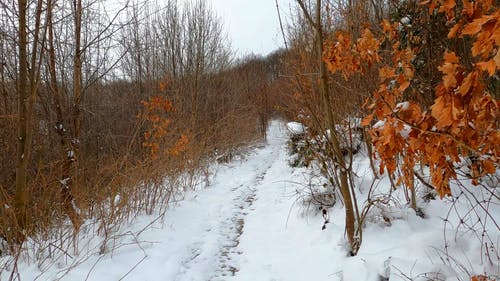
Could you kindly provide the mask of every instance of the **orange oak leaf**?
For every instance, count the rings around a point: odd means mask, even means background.
[[[462,32],[463,35],[474,35],[478,33],[482,29],[483,25],[492,20],[495,20],[495,17],[489,15],[485,15],[480,18],[474,20],[470,23],[466,25],[465,26]]]
[[[484,71],[488,72],[489,76],[493,76],[495,74],[497,67],[494,59],[491,59],[491,60],[484,62],[486,61],[483,61],[476,63],[476,66],[480,69]],[[498,51],[497,52],[498,54]]]

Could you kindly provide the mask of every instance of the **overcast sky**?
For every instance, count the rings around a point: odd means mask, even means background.
[[[211,2],[213,8],[216,12],[222,18],[232,44],[232,48],[236,51],[238,56],[254,53],[257,54],[266,55],[284,45],[280,30],[276,7],[275,0],[206,0]],[[286,17],[294,0],[279,0],[278,2],[282,13],[282,17]]]

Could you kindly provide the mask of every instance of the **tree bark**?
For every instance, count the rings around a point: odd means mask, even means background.
[[[34,106],[36,99],[39,82],[39,68],[43,54],[43,45],[39,50],[42,8],[42,1],[37,1],[35,16],[35,25],[33,33],[31,57],[28,54],[28,23],[27,14],[29,7],[26,0],[18,0],[18,6],[19,10],[18,29],[19,69],[17,85],[18,95],[18,134],[16,154],[16,175],[14,201],[18,224],[21,229],[26,229],[30,223],[27,215],[28,195],[28,168],[31,158],[31,147],[33,135],[32,129]],[[42,45],[44,44],[45,32],[42,36]],[[24,237],[17,237],[21,239]]]
[[[61,93],[57,80],[56,63],[56,56],[55,51],[52,12],[53,12],[54,0],[47,1],[48,41],[48,48],[49,56],[48,67],[50,78],[50,89],[53,95],[54,101],[54,108],[56,115],[56,123],[55,130],[59,137],[61,156],[63,158],[61,170],[61,177],[59,181],[61,185],[61,189],[62,203],[64,210],[72,222],[73,225],[77,230],[80,226],[81,220],[73,205],[73,197],[71,193],[72,176],[75,172],[72,173],[72,169],[76,158],[72,145],[68,143],[69,133],[65,125],[66,124],[63,112],[63,109]]]
[[[80,109],[83,95],[82,78],[82,54],[81,41],[82,9],[82,4],[81,0],[73,0],[74,23],[75,33],[73,67],[73,106],[71,115],[73,124],[72,133],[69,149],[66,155],[66,160],[63,169],[63,173],[69,176],[61,180],[62,187],[63,205],[66,213],[69,217],[75,229],[78,230],[82,224],[82,220],[76,209],[73,195],[70,189],[74,188],[77,182],[77,160],[79,155],[81,122],[81,113]]]
[[[18,96],[18,117],[16,165],[16,183],[14,202],[17,215],[17,220],[20,228],[25,229],[27,222],[26,212],[27,200],[27,169],[30,157],[30,133],[28,125],[28,104],[29,92],[28,85],[29,85],[28,76],[27,31],[27,0],[18,0],[19,11],[18,28],[19,71],[17,84]]]

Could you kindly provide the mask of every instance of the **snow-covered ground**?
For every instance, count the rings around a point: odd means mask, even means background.
[[[491,254],[488,258],[481,250],[482,241],[470,230],[457,229],[453,222],[453,214],[446,214],[451,203],[447,201],[432,201],[423,205],[426,218],[420,218],[403,203],[396,202],[391,209],[376,210],[368,217],[360,251],[356,257],[348,257],[345,249],[343,208],[339,205],[329,210],[329,222],[323,231],[323,218],[316,208],[302,204],[297,193],[309,184],[310,171],[304,168],[297,169],[289,166],[286,148],[286,129],[282,122],[274,121],[270,124],[267,144],[255,149],[242,160],[218,167],[210,186],[191,193],[166,212],[165,216],[153,222],[156,216],[144,216],[137,219],[110,243],[104,255],[97,254],[102,239],[95,237],[81,243],[79,255],[36,263],[19,262],[19,280],[81,280],[102,281],[125,280],[150,281],[190,281],[223,280],[274,281],[341,280],[347,281],[368,280],[465,280],[468,273],[499,272],[499,260]],[[355,163],[355,171],[358,176],[359,198],[365,198],[373,179],[367,158],[360,157]],[[445,255],[444,217],[449,217],[446,248],[451,255]],[[498,250],[500,238],[494,230],[489,239]],[[8,280],[12,265],[1,272],[0,280]],[[490,210],[497,219],[500,213],[497,206],[492,206]],[[383,190],[389,184],[383,180],[376,184]],[[381,212],[391,217],[390,223],[381,219]]]

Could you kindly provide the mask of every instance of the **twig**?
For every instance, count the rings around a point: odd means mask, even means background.
[[[414,174],[419,181],[427,187],[434,190],[437,189],[434,186],[430,184],[426,181],[423,178],[418,171],[414,171]]]
[[[284,43],[286,49],[288,50],[288,45],[287,43],[285,34],[282,21],[281,15],[278,3],[278,0],[275,0],[277,12],[280,25],[280,27]]]
[[[129,271],[118,280],[119,281],[123,280],[126,276],[127,276],[141,264],[147,257],[147,255],[144,255],[142,259],[135,264]]]

